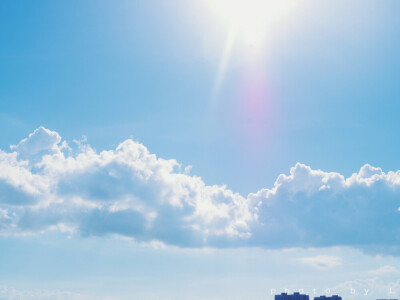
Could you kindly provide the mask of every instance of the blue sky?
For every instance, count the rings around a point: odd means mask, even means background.
[[[363,298],[361,294],[349,295],[349,286],[364,288],[373,286],[376,297],[384,297],[388,287],[399,287],[399,196],[400,168],[398,128],[400,60],[399,3],[395,1],[309,1],[299,4],[294,1],[250,1],[248,5],[223,0],[175,1],[7,1],[0,2],[0,194],[0,241],[2,253],[0,260],[0,299],[170,299],[267,299],[271,288],[333,288],[350,298]],[[290,275],[282,271],[282,266],[295,272]]]

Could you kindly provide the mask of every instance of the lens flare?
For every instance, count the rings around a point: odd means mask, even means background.
[[[238,138],[245,137],[244,144],[255,149],[260,149],[264,140],[276,126],[276,95],[275,90],[269,79],[267,65],[268,45],[272,45],[273,40],[288,23],[288,15],[299,1],[291,0],[205,0],[213,13],[226,29],[225,45],[222,51],[212,91],[210,105],[210,113],[218,103],[218,96],[223,84],[233,56],[239,58],[241,74],[234,86],[236,103],[229,103],[230,106],[238,106],[235,114],[233,127]],[[244,61],[236,54],[243,55]]]

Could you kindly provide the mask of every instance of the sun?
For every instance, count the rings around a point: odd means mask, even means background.
[[[228,30],[234,35],[236,39],[241,40],[242,42],[255,47],[261,47],[266,40],[270,32],[276,29],[278,21],[281,21],[293,8],[297,1],[295,0],[207,0],[209,7],[226,25]]]
[[[237,47],[244,49],[245,58],[246,65],[251,66],[257,66],[267,54],[266,47],[272,43],[273,35],[279,34],[281,27],[289,22],[288,16],[298,2],[298,0],[204,0],[217,19],[221,21],[226,28],[226,40],[221,55],[211,95],[211,106],[214,106],[217,100],[220,89],[225,79],[226,71],[231,59],[232,50]]]

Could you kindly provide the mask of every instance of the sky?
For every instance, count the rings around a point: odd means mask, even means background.
[[[73,1],[4,1],[0,4],[0,299],[26,300],[57,299],[85,300],[166,299],[273,299],[273,293],[302,290],[311,296],[336,293],[349,300],[396,298],[400,293],[400,173],[399,140],[397,135],[400,88],[400,4],[396,1],[279,1],[265,0]]]

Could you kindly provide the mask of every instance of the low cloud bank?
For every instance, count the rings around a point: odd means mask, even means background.
[[[398,246],[400,242],[400,171],[384,173],[381,169],[366,165],[347,179],[341,174],[312,169],[308,166],[299,163],[292,167],[288,175],[280,175],[272,186],[246,196],[235,193],[223,186],[207,186],[199,176],[189,175],[176,160],[159,158],[143,145],[132,140],[123,141],[115,150],[97,152],[83,141],[70,146],[56,132],[40,127],[19,143],[10,147],[10,151],[0,151],[0,235],[16,235],[39,234],[57,230],[71,234],[94,235],[116,234],[133,238],[140,242],[158,242],[183,247],[236,247],[257,246],[271,248],[349,246],[380,252],[400,253]]]

